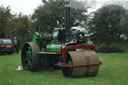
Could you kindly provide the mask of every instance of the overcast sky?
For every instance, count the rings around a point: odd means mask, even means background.
[[[42,1],[43,0],[0,0],[0,5],[6,6],[4,7],[10,6],[11,12],[14,13],[18,13],[22,12],[23,14],[27,14],[28,15],[33,13],[35,8],[36,8],[40,5],[43,4]],[[86,4],[92,8],[89,10],[97,10],[95,9],[99,8],[106,3],[107,4],[114,2],[115,3],[120,3],[125,5],[126,6],[128,2],[128,0],[80,0],[83,1],[86,3],[88,3]]]
[[[0,5],[7,6],[5,7],[10,6],[12,13],[18,13],[22,12],[23,14],[27,14],[28,15],[34,12],[35,7],[36,8],[41,4],[42,4],[41,0],[0,0]]]

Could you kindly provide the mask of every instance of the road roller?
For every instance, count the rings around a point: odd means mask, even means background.
[[[98,73],[101,62],[96,54],[96,46],[94,45],[90,45],[86,43],[87,41],[85,34],[87,33],[78,29],[71,29],[74,27],[71,27],[70,20],[71,15],[70,12],[71,7],[67,5],[64,8],[64,21],[65,25],[64,27],[60,26],[55,27],[53,31],[49,33],[47,32],[41,32],[43,33],[35,32],[33,35],[32,40],[31,42],[27,42],[23,45],[21,55],[21,59],[22,65],[24,70],[32,71],[39,71],[37,70],[41,68],[39,67],[48,68],[61,69],[64,76],[69,77],[77,77],[92,76],[96,76]]]

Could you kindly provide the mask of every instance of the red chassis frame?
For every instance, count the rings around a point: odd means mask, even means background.
[[[73,66],[72,64],[72,66],[68,64],[67,63],[67,56],[68,50],[77,49],[85,49],[83,48],[90,49],[96,51],[96,46],[94,45],[74,45],[70,46],[62,47],[62,51],[63,63],[58,63],[57,66],[64,67],[70,67],[77,68],[82,67],[95,66],[102,64],[100,61],[98,64],[93,64],[85,65]]]

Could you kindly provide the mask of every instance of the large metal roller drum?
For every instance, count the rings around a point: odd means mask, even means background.
[[[88,63],[88,58],[86,61],[83,53],[83,52],[72,51],[70,52],[69,53],[70,57],[71,55],[72,61],[72,65],[78,65],[76,66],[83,65],[87,65]],[[72,77],[81,77],[85,75],[88,71],[88,67],[84,67],[80,68],[73,68],[72,73]]]
[[[95,51],[85,51],[83,52],[85,57],[88,56],[89,59],[87,60],[89,60],[88,65],[92,65],[88,67],[88,71],[87,75],[90,76],[94,76],[98,73],[99,69],[99,65],[95,65],[95,64],[99,64],[99,60],[98,56],[97,56]]]
[[[63,68],[63,72],[65,76],[72,77],[78,77],[89,76],[93,76],[97,74],[99,69],[99,65],[95,65],[95,64],[99,64],[99,60],[97,56],[96,57],[96,52],[90,50],[88,51],[69,51],[68,54],[69,52],[68,56],[68,63],[71,62],[73,62],[69,64],[73,64],[72,65],[77,67],[73,68]],[[70,57],[71,59],[70,61],[69,59]]]
[[[37,70],[38,66],[39,68],[40,60],[37,53],[38,52],[40,51],[39,46],[38,48],[37,44],[30,42],[26,42],[28,43],[25,43],[22,49],[21,57],[22,63],[24,70],[34,71]]]

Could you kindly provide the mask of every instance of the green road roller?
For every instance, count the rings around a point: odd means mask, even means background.
[[[85,33],[86,32],[81,31],[76,29],[77,30],[71,29],[74,27],[71,27],[70,22],[70,6],[65,5],[64,13],[65,27],[57,27],[50,33],[46,33],[42,32],[42,33],[35,32],[33,35],[32,41],[31,42],[27,42],[23,45],[22,49],[21,56],[22,65],[24,70],[32,71],[36,71],[40,68],[38,67],[49,68],[61,69],[64,76],[69,77],[77,77],[92,76],[96,76],[99,70],[100,65],[101,63],[96,53],[96,46],[87,44]]]

